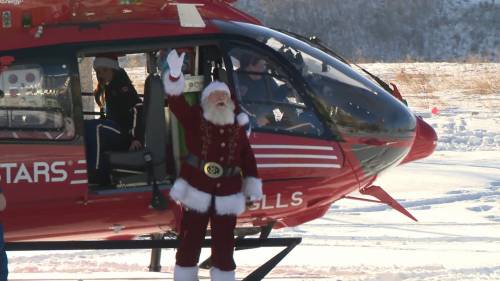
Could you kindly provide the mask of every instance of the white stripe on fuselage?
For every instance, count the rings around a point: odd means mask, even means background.
[[[255,154],[256,159],[257,158],[294,158],[313,159],[331,159],[335,160],[338,159],[337,156],[318,155],[306,154]]]
[[[252,145],[250,146],[254,149],[286,149],[307,150],[318,150],[331,151],[335,150],[331,147],[327,146],[320,146],[300,145]]]
[[[338,164],[325,164],[305,163],[277,163],[275,164],[257,164],[258,169],[259,168],[333,168],[338,169],[342,167]]]

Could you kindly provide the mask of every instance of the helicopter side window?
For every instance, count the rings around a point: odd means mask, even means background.
[[[0,71],[0,139],[53,140],[70,140],[75,136],[75,129],[72,114],[72,108],[70,88],[70,77],[67,64],[14,64]]]
[[[314,112],[307,108],[302,98],[288,76],[276,62],[270,58],[255,51],[242,47],[238,46],[233,48],[228,52],[233,66],[233,77],[238,98],[242,107],[251,116],[252,127],[257,129],[287,132],[302,135],[313,135],[318,136],[323,133],[323,129],[322,125]]]

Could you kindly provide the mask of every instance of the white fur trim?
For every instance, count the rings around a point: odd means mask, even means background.
[[[216,196],[215,201],[215,210],[218,215],[238,215],[242,214],[245,210],[245,196],[241,192],[236,194],[225,196]]]
[[[230,91],[228,85],[223,82],[217,81],[217,80],[212,82],[203,90],[201,98],[202,101],[206,99],[212,92],[217,91],[221,91],[226,92],[229,97],[230,95]]]
[[[170,71],[164,75],[163,80],[164,87],[165,93],[169,96],[179,96],[181,95],[183,91],[185,86],[185,81],[184,76],[181,72],[181,74],[178,80],[174,81],[173,82],[170,78]]]
[[[189,185],[184,179],[180,178],[175,181],[173,186],[171,189],[169,194],[173,201],[181,201],[186,197],[187,191]]]
[[[104,68],[102,67],[114,69],[118,70],[120,68],[117,60],[111,58],[103,57],[96,57],[93,63],[93,67],[94,69],[99,68]]]
[[[188,208],[197,211],[201,213],[206,213],[211,205],[211,200],[212,196],[208,193],[201,191],[194,187],[189,184],[185,179],[179,178],[175,182],[170,192],[170,196],[174,201],[178,201]]]
[[[249,122],[249,117],[246,113],[242,112],[237,115],[237,121],[240,126],[244,126],[248,124]]]
[[[175,265],[174,270],[174,281],[198,281],[198,268],[197,266],[189,267],[184,267],[177,265]]]
[[[235,271],[223,271],[215,267],[212,267],[210,271],[210,273],[211,281],[235,281]]]
[[[252,177],[247,177],[243,179],[243,192],[245,196],[249,198],[253,201],[256,200],[261,200],[263,196],[262,185],[262,180],[258,178]]]

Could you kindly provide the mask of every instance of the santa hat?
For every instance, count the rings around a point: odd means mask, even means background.
[[[215,91],[220,91],[224,92],[229,96],[230,96],[230,92],[229,88],[226,83],[215,80],[215,81],[212,82],[203,90],[201,98],[202,101],[208,98],[210,94],[214,92]]]
[[[95,58],[93,65],[94,69],[99,68],[109,68],[119,70],[120,68],[117,56],[111,55],[100,55]]]

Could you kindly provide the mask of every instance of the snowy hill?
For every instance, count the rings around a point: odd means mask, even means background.
[[[481,57],[482,60],[496,61],[500,60],[500,0],[421,0],[417,1],[399,0],[284,0],[277,1],[267,0],[238,0],[236,6],[261,20],[267,26],[293,31],[306,36],[317,35],[330,46],[349,58],[373,61],[399,61],[407,59],[422,61],[454,61]]]

